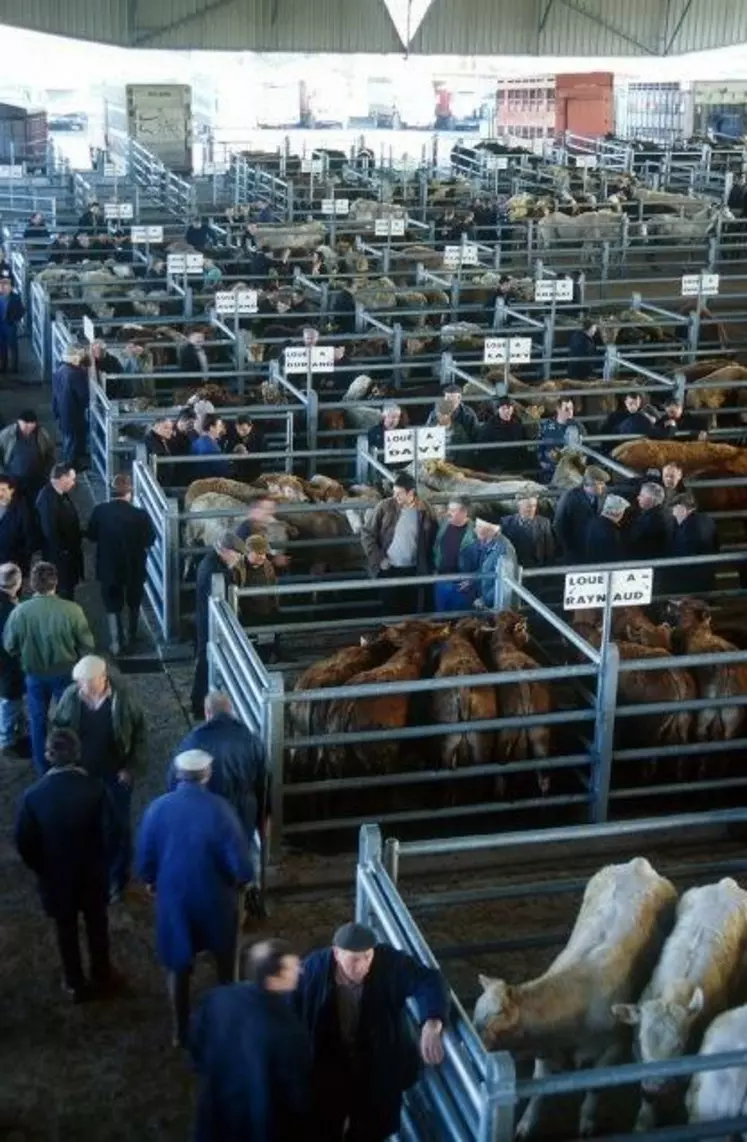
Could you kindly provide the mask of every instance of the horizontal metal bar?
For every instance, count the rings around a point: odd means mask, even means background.
[[[425,841],[399,841],[399,856],[442,855],[510,848],[516,845],[547,846],[560,842],[585,844],[589,841],[629,836],[667,830],[683,831],[715,825],[727,825],[747,822],[747,808],[717,810],[707,813],[676,814],[666,818],[646,818],[633,821],[623,821],[522,831],[499,834],[452,838],[436,838]]]
[[[554,1096],[582,1090],[587,1091],[648,1081],[654,1078],[669,1078],[686,1077],[698,1073],[745,1066],[745,1051],[735,1051],[682,1057],[668,1060],[626,1064],[551,1075],[537,1079],[517,1080],[516,1091],[518,1099]]]

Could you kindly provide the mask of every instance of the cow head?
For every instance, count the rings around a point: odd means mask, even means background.
[[[519,1029],[521,1012],[515,989],[504,980],[491,978],[480,974],[478,978],[483,993],[477,1000],[473,1015],[473,1023],[487,1049],[492,1051],[507,1046],[507,1040],[513,1039]]]
[[[695,598],[687,597],[670,604],[678,626],[683,632],[690,632],[704,627],[710,629],[711,617],[711,609],[707,603]]]
[[[704,1005],[704,995],[701,987],[690,985],[684,985],[669,996],[656,998],[636,1004],[614,1004],[611,1009],[613,1016],[620,1022],[634,1027],[634,1053],[641,1062],[664,1061],[685,1055],[693,1027]],[[642,1084],[645,1093],[655,1095],[670,1085],[671,1079],[649,1079]]]

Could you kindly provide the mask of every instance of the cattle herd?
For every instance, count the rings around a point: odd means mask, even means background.
[[[480,975],[481,994],[473,1018],[488,1050],[509,1050],[519,1057],[534,1057],[536,1079],[558,1070],[605,1066],[632,1060],[663,1063],[700,1051],[701,1056],[744,1049],[747,1035],[747,1006],[737,1006],[747,1000],[747,892],[731,877],[679,893],[643,856],[623,864],[606,866],[589,879],[577,919],[565,947],[541,976],[516,984]],[[730,1069],[696,1073],[687,1085],[662,1077],[650,1076],[641,1084],[635,1130],[640,1132],[681,1120],[683,1098],[691,1124],[740,1117],[747,1108],[747,1066],[736,1066]],[[581,1106],[578,1136],[591,1136],[597,1127],[601,1091],[588,1091]],[[516,1134],[526,1138],[540,1122],[541,1099],[531,1098]]]

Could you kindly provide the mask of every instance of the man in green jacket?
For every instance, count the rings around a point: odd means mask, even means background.
[[[57,597],[57,570],[51,563],[39,562],[31,570],[30,581],[33,596],[16,607],[8,619],[3,636],[3,646],[8,654],[19,657],[21,668],[25,676],[33,765],[39,777],[46,771],[45,748],[48,709],[53,699],[58,700],[70,682],[73,667],[80,657],[94,648],[94,639],[82,608],[77,603]]]
[[[115,820],[109,847],[109,882],[111,899],[120,899],[130,879],[132,838],[131,819],[132,790],[136,774],[143,772],[146,762],[146,731],[144,714],[135,696],[116,671],[112,671],[104,659],[94,655],[86,655],[75,666],[72,673],[73,681],[60,698],[52,718],[53,727],[72,729],[79,737],[81,748],[80,766],[91,776],[100,779],[107,789]]]

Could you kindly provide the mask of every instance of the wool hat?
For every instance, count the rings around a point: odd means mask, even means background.
[[[599,483],[608,483],[610,478],[608,473],[603,469],[595,465],[591,465],[584,469],[583,476],[583,480],[584,484]]]
[[[213,759],[211,755],[203,750],[194,749],[185,751],[176,756],[174,760],[174,767],[181,772],[188,773],[201,773],[208,769],[212,764]]]
[[[260,534],[255,534],[250,537],[246,544],[247,551],[265,555],[269,554],[270,546],[266,537]]]
[[[602,509],[602,514],[606,516],[610,514],[615,515],[623,513],[630,506],[629,501],[618,495],[614,494],[609,494],[605,499]]]
[[[232,531],[225,531],[219,538],[216,545],[220,549],[237,552],[243,555],[246,554],[246,543]]]
[[[374,948],[378,942],[375,933],[368,927],[357,922],[348,922],[336,930],[333,939],[333,946],[341,950],[357,953],[365,952]]]

